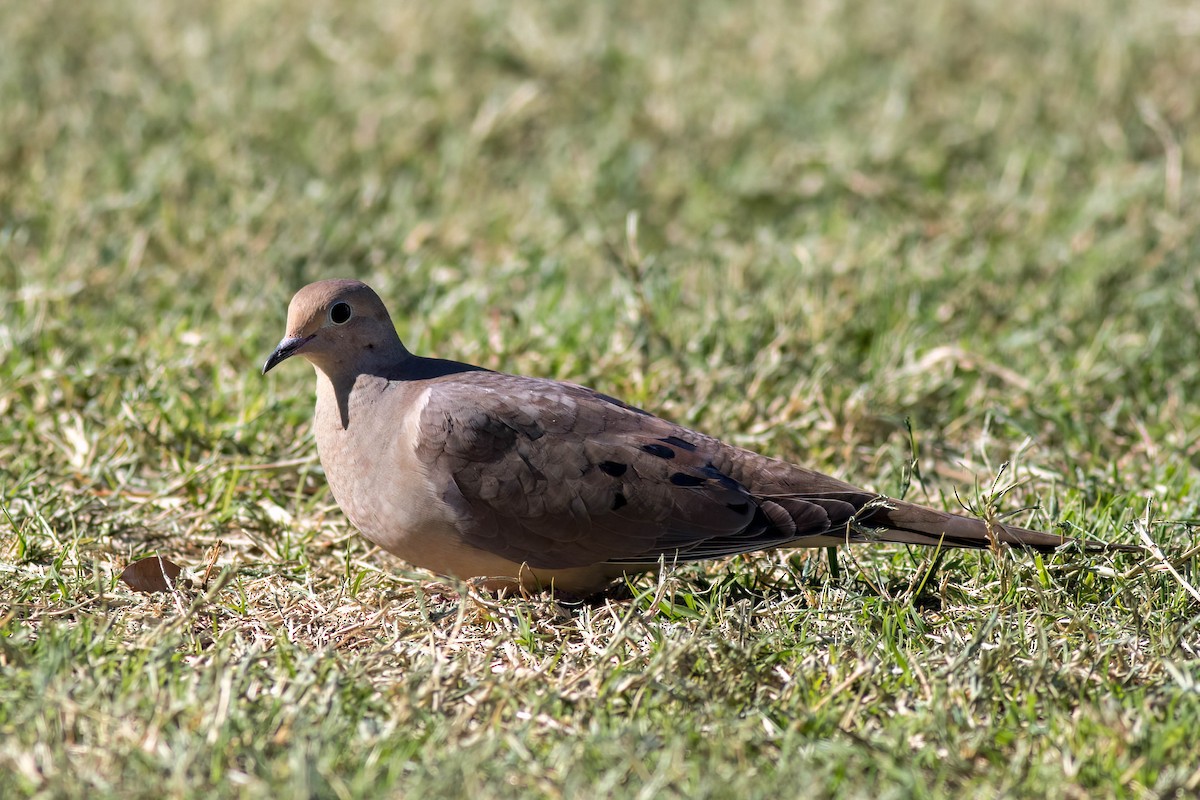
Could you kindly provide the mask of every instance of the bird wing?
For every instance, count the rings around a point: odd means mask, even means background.
[[[763,502],[717,463],[739,466],[727,451],[744,452],[581,386],[493,373],[464,373],[436,382],[422,413],[416,451],[445,502],[457,514],[457,527],[466,544],[536,568],[569,568],[606,562],[649,563],[659,560],[696,560],[773,547],[831,530],[829,507],[839,501],[810,502],[798,497]]]

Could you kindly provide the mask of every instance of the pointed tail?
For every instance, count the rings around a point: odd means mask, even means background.
[[[992,521],[956,515],[901,501],[880,498],[862,507],[855,518],[855,527],[871,531],[873,540],[923,545],[982,549],[1001,543],[1045,553],[1052,552],[1065,545],[1079,543],[1086,552],[1142,552],[1142,546],[1081,540]]]

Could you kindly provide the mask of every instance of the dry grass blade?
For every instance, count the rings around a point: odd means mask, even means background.
[[[1151,515],[1152,501],[1147,501],[1145,513],[1142,519],[1135,521],[1134,525],[1143,543],[1164,570],[1170,573],[1179,584],[1196,602],[1200,604],[1200,591],[1188,581],[1182,575],[1158,545],[1152,538],[1149,533],[1152,516]]]

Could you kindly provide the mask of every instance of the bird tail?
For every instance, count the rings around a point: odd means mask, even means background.
[[[1141,552],[1140,546],[1073,539],[1069,537],[1019,527],[1000,522],[956,515],[901,501],[880,498],[860,508],[852,525],[865,539],[931,546],[985,549],[1001,543],[1045,553],[1052,552],[1066,545],[1078,543],[1087,552]]]

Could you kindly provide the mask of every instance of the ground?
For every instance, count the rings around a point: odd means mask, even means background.
[[[740,2],[559,4],[529,0],[428,3],[204,0],[188,4],[50,0],[3,6],[0,45],[0,793],[5,797],[1078,797],[1191,797],[1199,791],[1200,645],[1197,557],[1200,271],[1200,17],[1193,2]],[[291,361],[264,379],[258,368],[282,335],[286,301],[305,282],[335,275],[367,280],[384,296],[410,349],[503,370],[579,381],[715,435],[896,496],[1109,541],[1157,544],[1148,555],[931,552],[894,546],[756,555],[649,575],[589,604],[548,597],[498,599],[408,568],[358,539],[328,495],[312,443],[312,370]],[[116,578],[128,562],[157,552],[189,568],[193,584],[171,595],[137,595]]]

